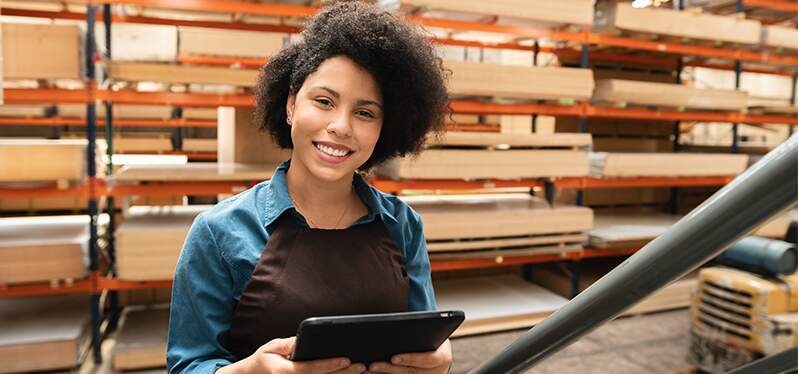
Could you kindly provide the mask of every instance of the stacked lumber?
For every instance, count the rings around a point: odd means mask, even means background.
[[[113,178],[115,181],[134,182],[157,181],[259,181],[271,178],[278,165],[274,164],[253,165],[249,164],[194,163],[178,165],[125,165],[116,172]]]
[[[0,211],[8,212],[11,211],[71,211],[75,212],[87,209],[88,205],[88,199],[83,197],[47,197],[43,198],[15,199],[0,199]]]
[[[204,55],[246,57],[260,57],[264,58],[274,55],[281,49],[287,34],[233,30],[227,30],[182,26],[178,28],[180,37],[179,50],[179,55]]]
[[[159,207],[141,206],[131,207],[116,233],[117,267],[118,278],[126,280],[159,280],[172,279],[177,261],[183,242],[194,219],[200,213],[210,207],[203,205],[192,206],[165,206]]]
[[[127,307],[123,312],[114,345],[112,349],[112,365],[115,370],[120,371],[164,367],[166,363],[166,352],[169,312],[169,308],[155,308]]]
[[[591,246],[601,248],[626,248],[642,246],[660,235],[678,221],[680,217],[662,214],[596,214],[593,226],[589,234],[589,242]]]
[[[26,297],[0,299],[0,321],[3,321],[0,331],[0,373],[12,373],[36,371],[44,371],[73,368],[80,364],[82,354],[90,337],[88,333],[89,316],[89,297],[70,295],[66,296]]]
[[[218,108],[198,108],[188,107],[182,109],[182,118],[188,119],[209,120],[217,120]]]
[[[165,153],[173,150],[172,142],[170,133],[162,132],[115,132],[113,140],[113,154],[138,153]],[[71,132],[62,135],[61,139],[86,139],[86,134],[78,132]],[[107,143],[103,133],[98,133],[96,142],[103,148],[107,147]]]
[[[77,26],[42,24],[3,23],[0,27],[0,34],[2,34],[2,47],[3,65],[2,76],[7,79],[80,79],[80,32]]]
[[[798,50],[798,32],[795,28],[772,25],[764,26],[762,32],[762,44],[769,47],[784,48],[794,50]]]
[[[658,290],[632,307],[624,311],[621,315],[632,315],[655,312],[688,307],[690,303],[690,296],[693,289],[698,283],[694,272]],[[553,264],[548,264],[534,267],[532,273],[532,280],[549,290],[565,297],[571,297],[571,275],[561,265]],[[580,271],[579,292],[584,291],[617,265],[619,261],[604,261],[592,260],[588,262],[583,262]]]
[[[111,29],[112,61],[160,61],[167,62],[176,60],[178,40],[177,27],[166,25],[140,25],[129,23],[115,23]],[[96,34],[96,40],[99,50],[105,50],[105,33],[103,25],[99,24]]]
[[[452,71],[449,83],[448,90],[451,95],[494,96],[505,98],[536,99],[550,100],[565,99],[582,100],[589,99],[593,93],[594,84],[592,71],[588,69],[552,67],[530,67],[455,61],[444,61],[444,67]]]
[[[491,194],[487,195],[454,195],[402,197],[421,216],[424,223],[424,233],[431,259],[451,259],[559,253],[581,249],[581,245],[587,238],[585,234],[592,226],[593,215],[589,208],[572,206],[550,206],[544,201],[532,197],[527,194]]]
[[[377,174],[394,179],[508,179],[548,177],[583,176],[588,172],[587,152],[579,148],[589,147],[591,142],[589,134],[516,134],[449,132],[439,141],[431,139],[427,144],[427,148],[418,156],[391,160],[377,168]]]
[[[171,119],[173,109],[171,106],[157,105],[140,105],[116,104],[112,106],[113,119],[149,119],[154,120]],[[59,117],[70,118],[86,118],[86,105],[82,104],[62,104],[56,106]],[[97,108],[96,113],[97,118],[105,118],[106,112],[104,108]]]
[[[784,240],[790,225],[798,222],[798,209],[793,209],[782,214],[765,223],[755,230],[753,235],[766,237],[774,239]]]
[[[738,111],[747,107],[747,92],[732,90],[704,89],[676,84],[636,81],[616,79],[606,79],[597,81],[592,101],[599,103],[617,103],[643,105],[723,110],[731,110]]]
[[[670,202],[671,197],[671,193],[670,189],[664,188],[591,188],[583,191],[583,204],[594,208],[601,207],[609,207],[632,206],[661,205]],[[561,189],[557,196],[557,201],[566,204],[576,204],[576,199],[577,191],[572,189]]]
[[[215,67],[182,65],[163,63],[139,62],[117,62],[109,63],[109,77],[116,81],[143,82],[155,82],[185,84],[223,84],[228,85],[250,87],[255,85],[259,72],[258,70],[235,69]]]
[[[602,177],[669,177],[692,176],[731,176],[739,174],[746,169],[749,155],[739,154],[664,153],[617,153],[595,152],[590,154],[590,175]]]
[[[218,152],[217,139],[195,138],[185,138],[183,140],[182,147],[183,151],[190,152]]]
[[[86,154],[87,140],[4,139],[0,139],[0,182],[42,182],[63,180],[74,181],[82,179],[86,163]]]
[[[606,2],[599,4],[596,10],[596,19],[593,28],[604,31],[614,31],[619,30],[627,32],[644,33],[671,37],[693,39],[713,42],[718,41],[723,42],[747,44],[760,44],[761,24],[757,21],[741,19],[731,16],[722,16],[684,11],[672,10],[661,8],[634,8],[631,3]]]
[[[517,276],[511,275],[442,280],[434,282],[438,307],[442,310],[454,309],[465,311],[466,321],[454,332],[453,337],[532,327],[569,301],[535,284],[527,282]]]
[[[49,107],[44,105],[5,105],[0,106],[0,117],[11,117],[34,118],[46,117]]]
[[[77,279],[84,278],[88,263],[89,217],[84,215],[75,216],[51,216],[0,218],[0,284],[10,284]],[[102,232],[109,219],[105,214],[98,217],[98,230]]]
[[[443,11],[456,14],[463,13],[484,16],[494,16],[516,18],[520,20],[545,22],[558,24],[562,23],[569,24],[591,24],[593,20],[593,0],[573,0],[556,2],[544,0],[511,0],[491,1],[469,0],[410,0],[408,4],[429,11]]]

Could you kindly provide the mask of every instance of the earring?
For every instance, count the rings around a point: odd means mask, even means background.
[[[290,117],[287,117],[286,121],[289,126],[293,125],[292,124]]]

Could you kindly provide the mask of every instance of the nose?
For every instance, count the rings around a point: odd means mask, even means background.
[[[342,111],[340,115],[335,116],[332,122],[329,123],[327,127],[327,132],[334,134],[340,137],[350,137],[352,134],[352,120],[351,116],[347,113]]]

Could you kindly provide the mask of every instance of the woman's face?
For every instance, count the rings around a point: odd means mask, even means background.
[[[292,151],[292,167],[296,165],[306,168],[311,175],[324,181],[336,181],[345,178],[351,179],[351,174],[370,158],[380,134],[383,121],[383,110],[382,95],[373,76],[347,57],[337,56],[328,59],[321,64],[315,72],[309,75],[296,95],[288,98],[287,111],[291,126],[291,136],[294,147]]]

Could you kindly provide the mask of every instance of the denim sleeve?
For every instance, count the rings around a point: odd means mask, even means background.
[[[221,344],[222,334],[228,330],[233,312],[233,283],[228,264],[224,260],[204,214],[200,214],[195,220],[190,229],[182,249],[177,265],[173,284],[167,348],[167,367],[169,373],[213,373],[220,367],[230,364],[233,357]]]
[[[423,233],[423,223],[420,216],[408,206],[406,230],[407,232],[405,245],[406,249],[406,268],[409,278],[409,311],[419,311],[436,310],[437,308],[431,277],[431,272],[429,258],[426,245],[426,240]]]

